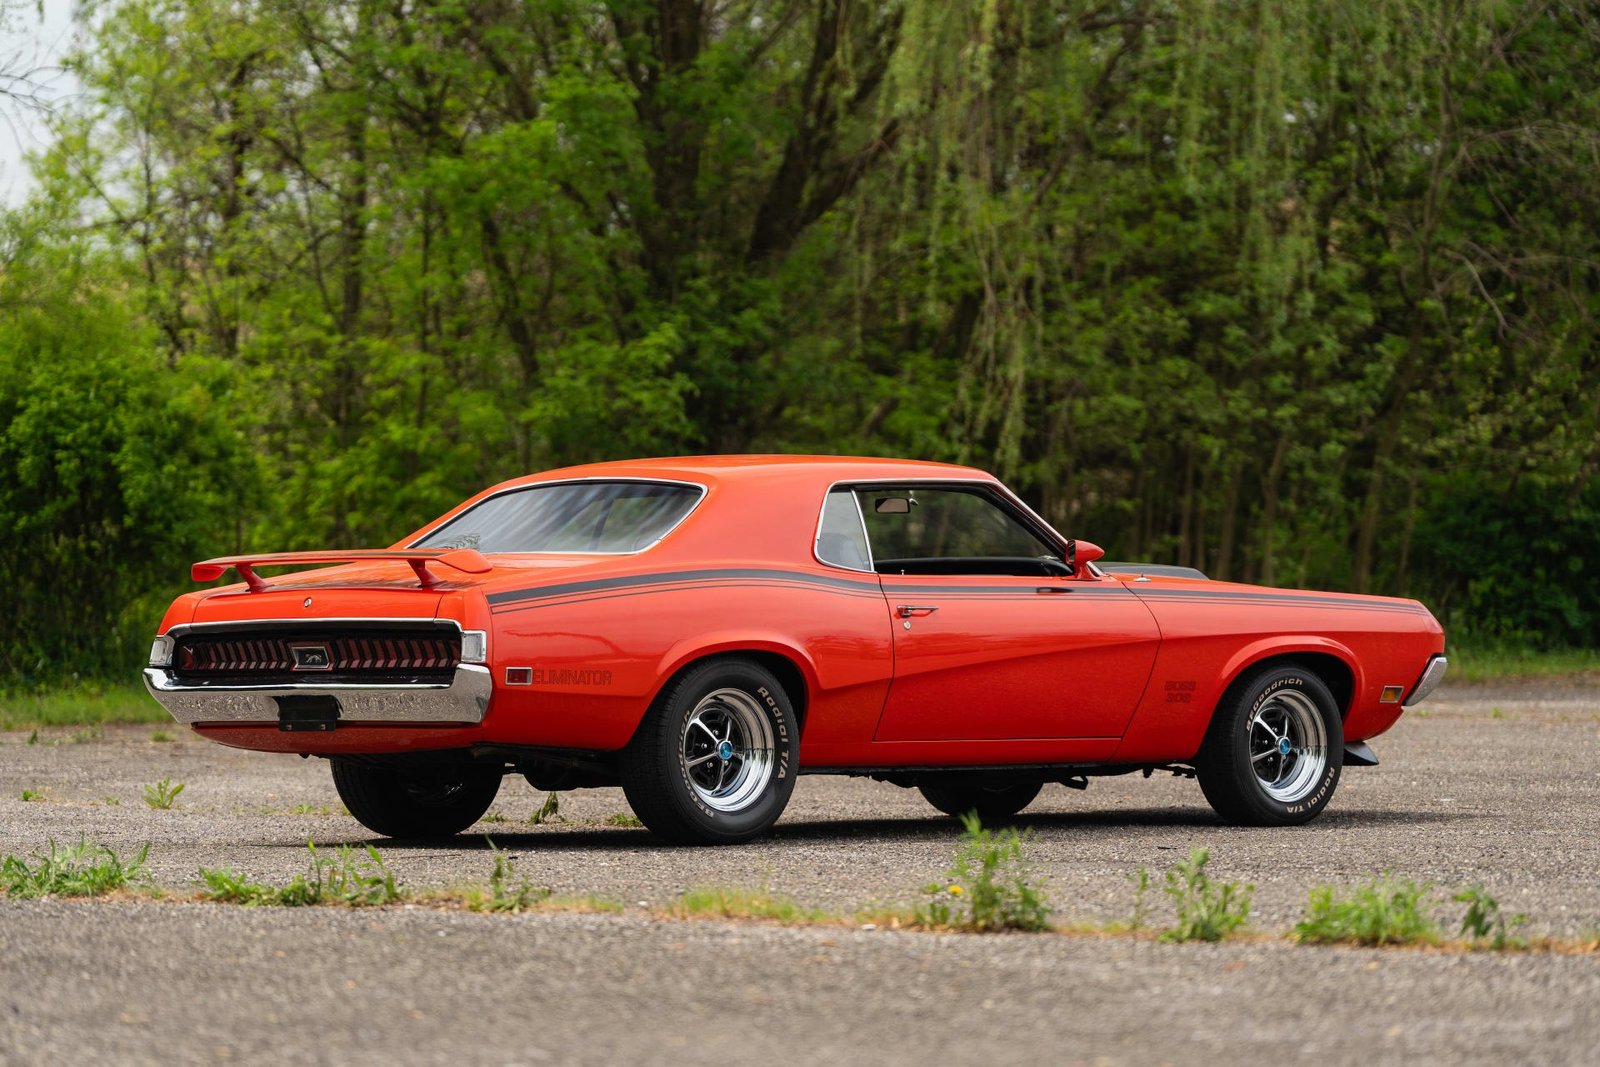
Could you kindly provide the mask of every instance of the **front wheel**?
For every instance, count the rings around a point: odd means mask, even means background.
[[[1309,822],[1326,807],[1336,790],[1342,767],[1343,747],[1342,720],[1330,691],[1317,675],[1296,665],[1269,669],[1254,676],[1217,708],[1196,762],[1198,780],[1210,804],[1225,821],[1241,825],[1280,826]]]
[[[350,813],[367,828],[383,836],[401,838],[445,837],[457,834],[479,820],[493,802],[501,784],[500,770],[470,767],[408,768],[337,759],[332,761],[332,774],[338,793]]]
[[[741,658],[711,660],[687,670],[653,705],[621,760],[622,784],[631,808],[648,829],[670,842],[689,844],[726,844],[748,840],[767,832],[784,810],[793,788],[797,761],[798,727],[790,698],[776,678],[760,664]]]

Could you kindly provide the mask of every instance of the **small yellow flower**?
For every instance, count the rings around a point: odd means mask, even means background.
[[[948,887],[949,893],[956,896],[961,895],[963,891],[960,885],[953,884]]]

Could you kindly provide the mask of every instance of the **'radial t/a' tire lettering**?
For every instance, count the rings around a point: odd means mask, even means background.
[[[1329,689],[1316,674],[1294,665],[1265,669],[1231,692],[1217,708],[1196,761],[1198,780],[1210,804],[1224,820],[1238,825],[1279,826],[1306,823],[1321,813],[1335,793],[1342,769],[1343,747],[1342,719]]]
[[[799,730],[791,699],[771,672],[752,660],[730,656],[695,665],[670,684],[650,709],[620,761],[624,792],[637,817],[655,834],[674,843],[724,844],[745,841],[766,833],[782,813],[793,790],[798,758]]]

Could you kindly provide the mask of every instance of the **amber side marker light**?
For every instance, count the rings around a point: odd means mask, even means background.
[[[1385,686],[1382,690],[1380,697],[1380,703],[1390,704],[1399,702],[1403,694],[1404,686]]]

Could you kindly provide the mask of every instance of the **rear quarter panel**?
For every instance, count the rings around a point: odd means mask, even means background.
[[[545,590],[531,590],[526,598],[500,594],[490,600],[494,623],[495,694],[484,740],[611,751],[627,745],[649,704],[674,673],[700,657],[726,652],[765,652],[783,656],[799,669],[806,688],[803,743],[871,739],[892,672],[891,621],[874,577],[824,568],[776,567],[772,562],[731,562],[711,568],[673,569],[618,577],[611,586],[552,596]],[[529,667],[532,685],[506,685],[507,667]]]

